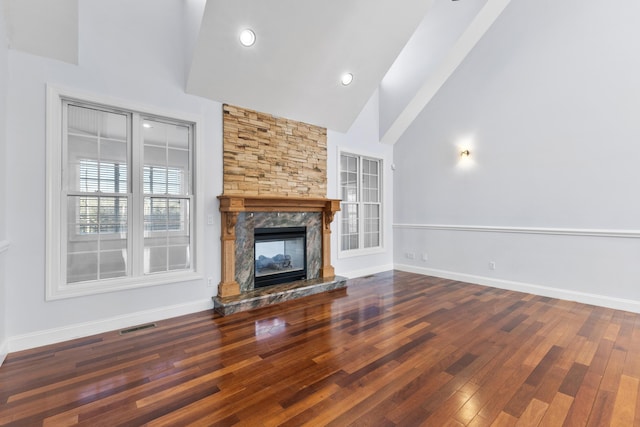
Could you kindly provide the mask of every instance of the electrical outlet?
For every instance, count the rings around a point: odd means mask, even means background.
[[[213,287],[213,279],[212,277],[208,277],[207,280],[207,287]]]
[[[214,223],[214,216],[211,214],[210,213],[207,217],[207,224],[209,225],[213,225]]]
[[[495,270],[496,268],[496,262],[494,261],[490,261],[489,264],[489,269],[491,270]]]
[[[405,252],[405,257],[408,259],[415,259],[415,253],[411,252],[407,252],[406,254]]]

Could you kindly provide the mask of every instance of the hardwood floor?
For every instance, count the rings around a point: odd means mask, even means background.
[[[223,318],[204,312],[159,322],[157,327],[123,335],[113,332],[8,355],[0,371],[0,425],[94,426],[141,425],[159,426],[194,425],[297,426],[301,425],[370,426],[512,426],[625,426],[640,425],[639,396],[640,372],[640,315],[554,299],[399,272],[390,272],[349,281],[349,290],[317,295]]]

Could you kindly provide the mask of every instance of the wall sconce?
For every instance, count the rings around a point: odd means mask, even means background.
[[[470,155],[470,151],[467,149],[466,149],[462,151],[461,150],[460,155],[462,157],[469,157]]]

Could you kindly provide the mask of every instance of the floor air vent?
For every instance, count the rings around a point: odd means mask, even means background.
[[[136,326],[126,329],[120,331],[119,334],[122,335],[137,331],[156,327],[156,323],[152,323],[148,324]]]

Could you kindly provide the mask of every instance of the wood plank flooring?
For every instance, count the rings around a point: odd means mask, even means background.
[[[349,288],[225,317],[204,312],[159,322],[157,327],[123,335],[113,332],[11,354],[0,369],[0,425],[37,426],[177,426],[182,425],[303,426],[606,426],[640,426],[640,315],[554,299],[395,271],[349,281]]]

